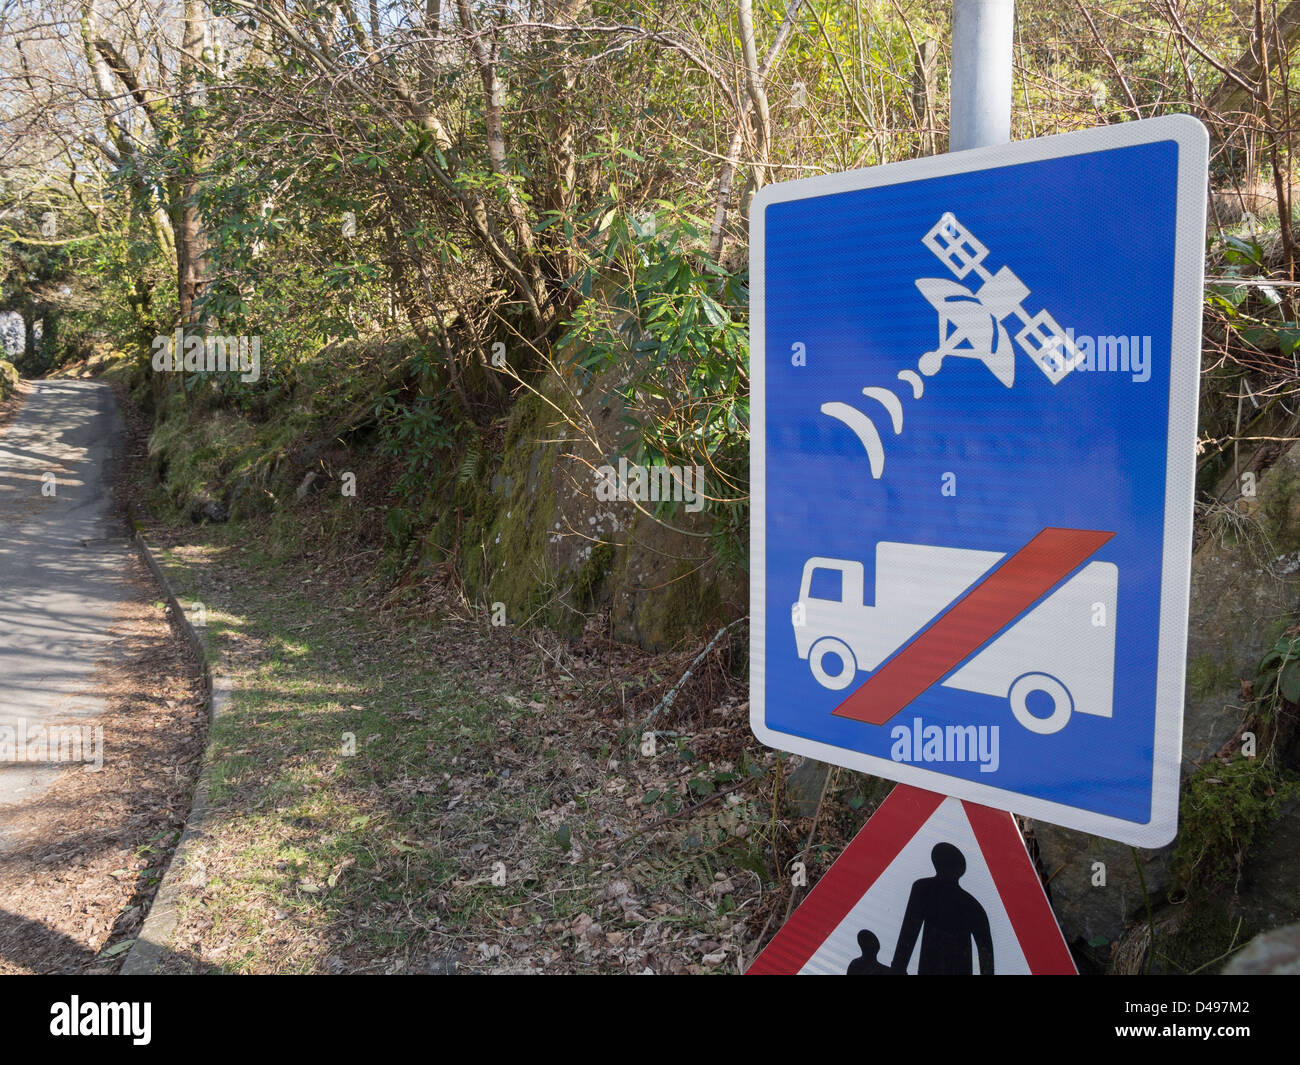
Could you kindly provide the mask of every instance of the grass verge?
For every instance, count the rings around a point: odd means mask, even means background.
[[[278,552],[268,527],[245,525],[155,527],[149,533],[187,610],[202,602],[207,638],[233,688],[231,707],[213,727],[205,767],[212,797],[209,818],[185,876],[176,936],[163,971],[291,972],[437,972],[458,969],[528,972],[734,971],[750,959],[757,916],[785,906],[771,869],[794,827],[771,813],[778,761],[749,737],[744,701],[725,697],[690,732],[666,729],[652,754],[615,693],[651,660],[637,652],[493,626],[443,585],[420,586],[404,602],[375,605],[347,565]]]

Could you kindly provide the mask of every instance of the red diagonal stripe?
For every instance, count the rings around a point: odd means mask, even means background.
[[[835,710],[833,714],[880,726],[971,656],[1012,621],[1025,613],[1116,534],[1105,531],[1046,528],[986,577],[903,650],[887,662]]]
[[[1032,862],[1009,860],[1011,852],[1025,845],[1013,817],[1005,812],[964,801],[962,806],[979,845],[1000,898],[1011,921],[1019,945],[1031,972],[1037,975],[1076,975],[1077,971]]]
[[[945,796],[898,784],[782,928],[748,968],[747,975],[796,975],[817,951],[945,800]]]

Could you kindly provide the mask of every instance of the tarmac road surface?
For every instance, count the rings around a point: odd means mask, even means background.
[[[96,662],[111,654],[109,630],[124,599],[129,595],[128,558],[132,550],[122,521],[113,514],[110,485],[124,430],[110,386],[94,380],[56,379],[35,382],[24,408],[0,433],[0,806],[22,801],[43,793],[71,763],[41,756],[40,732],[52,724],[75,726],[78,719],[97,717],[104,709],[104,700],[92,690]],[[36,760],[29,759],[33,738],[37,741]]]

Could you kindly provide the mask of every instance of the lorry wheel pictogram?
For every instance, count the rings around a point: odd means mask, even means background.
[[[1046,735],[1060,731],[1068,722],[1073,709],[1073,700],[1067,688],[1057,679],[1047,674],[1030,672],[1022,675],[1012,683],[1008,695],[1012,711],[1017,721],[1027,729],[1037,734]],[[1053,710],[1047,717],[1040,717],[1030,711],[1027,704],[1029,696],[1036,691],[1044,692],[1052,698]]]
[[[811,672],[820,685],[832,691],[844,690],[853,680],[857,671],[857,665],[853,653],[847,644],[837,638],[827,636],[815,641],[808,655]],[[834,673],[827,672],[825,661],[826,655],[835,655],[839,660],[839,671]]]

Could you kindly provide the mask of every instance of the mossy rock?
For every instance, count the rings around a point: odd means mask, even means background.
[[[1187,686],[1189,693],[1202,698],[1224,688],[1229,688],[1237,682],[1240,671],[1236,663],[1230,659],[1220,661],[1208,653],[1201,653],[1187,665]]]
[[[19,373],[12,363],[0,358],[0,402],[8,399],[13,393],[19,381]]]
[[[716,584],[705,580],[700,566],[680,561],[673,569],[669,582],[654,595],[645,597],[636,614],[637,629],[644,644],[651,649],[661,649],[674,646],[686,637],[699,634],[703,629],[722,621],[724,614],[722,599]]]
[[[591,553],[576,579],[573,588],[573,596],[579,609],[588,609],[595,605],[600,590],[612,570],[615,556],[614,545],[608,542],[600,542],[592,546]]]
[[[1175,881],[1191,893],[1234,883],[1257,837],[1279,816],[1284,801],[1300,792],[1300,788],[1270,757],[1237,757],[1229,761],[1211,760],[1184,782],[1180,805],[1179,835],[1174,850]]]
[[[478,602],[504,604],[509,621],[546,625],[571,636],[580,633],[588,617],[608,606],[613,636],[654,650],[670,647],[735,618],[744,608],[744,573],[720,581],[712,549],[710,516],[677,508],[658,521],[632,500],[598,498],[592,471],[619,458],[636,434],[601,397],[627,367],[616,367],[575,397],[562,378],[551,376],[518,400],[507,422],[500,450],[490,468],[481,468],[473,486],[457,485],[453,493],[460,519],[444,511],[430,526],[427,549],[450,550],[460,520],[460,541],[455,549],[465,589]],[[574,422],[591,427],[595,440],[575,430],[558,412],[575,402]]]
[[[1196,763],[1216,753],[1240,727],[1244,714],[1241,682],[1254,680],[1256,666],[1300,605],[1300,569],[1283,565],[1284,556],[1300,547],[1300,450],[1293,445],[1260,479],[1255,500],[1243,500],[1220,526],[1237,530],[1239,536],[1211,535],[1198,549],[1192,562],[1183,759]]]
[[[1231,951],[1254,936],[1258,929],[1234,913],[1229,899],[1223,895],[1191,900],[1182,905],[1174,920],[1157,920],[1157,930],[1148,961],[1150,974],[1212,974],[1218,972],[1227,961]]]
[[[1292,462],[1280,462],[1266,474],[1261,486],[1258,508],[1260,519],[1274,551],[1279,554],[1286,554],[1300,549],[1300,472]]]
[[[462,529],[459,547],[460,576],[469,594],[483,601],[504,603],[507,617],[513,624],[528,620],[545,624],[564,621],[567,612],[553,602],[564,592],[558,577],[550,571],[546,559],[547,532],[554,512],[554,486],[550,473],[556,460],[557,444],[546,442],[548,405],[537,396],[527,395],[517,403],[508,424],[502,453],[470,482],[455,485],[451,518],[445,511],[430,533],[440,545],[454,529],[455,509],[460,508]]]

